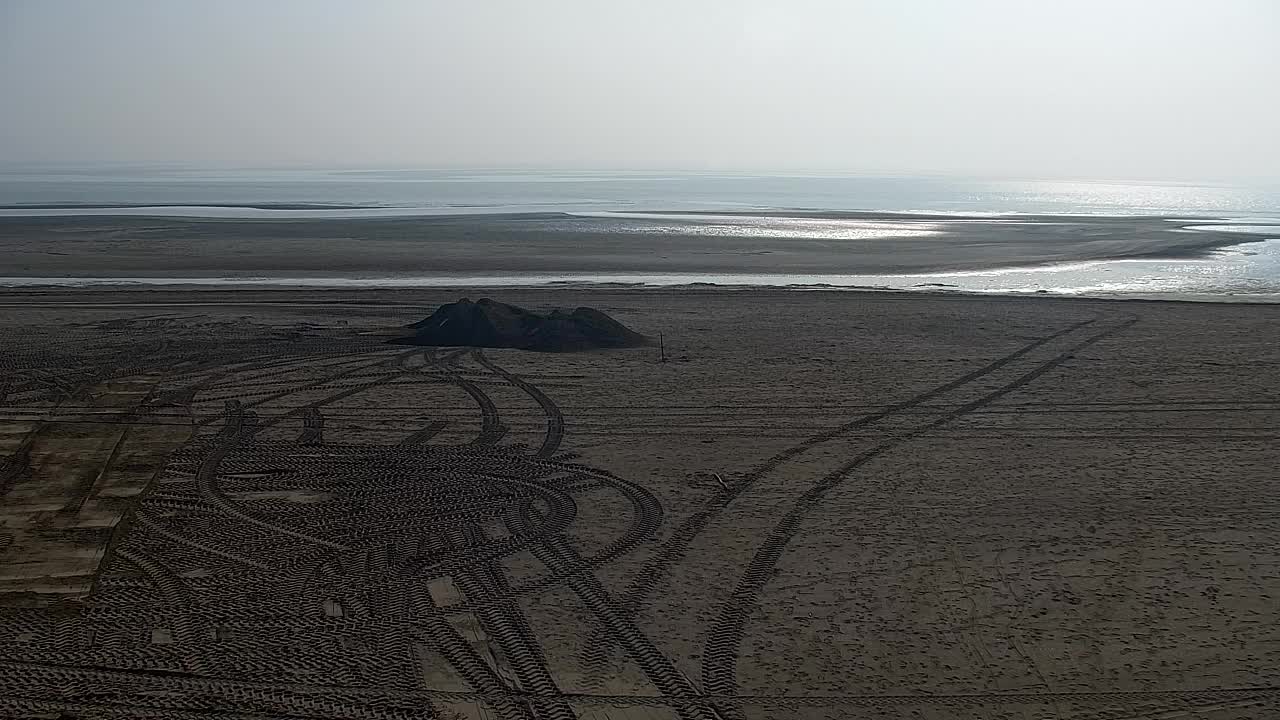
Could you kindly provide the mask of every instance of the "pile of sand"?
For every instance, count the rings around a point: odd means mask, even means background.
[[[570,312],[558,309],[544,315],[485,298],[475,302],[463,298],[457,302],[443,305],[427,318],[407,326],[416,331],[413,336],[397,340],[397,343],[430,346],[465,346],[515,348],[539,351],[563,352],[605,348],[635,347],[646,344],[648,338],[629,329],[603,312],[587,307],[579,307]]]

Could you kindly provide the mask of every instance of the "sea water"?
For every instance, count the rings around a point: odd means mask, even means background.
[[[424,170],[212,170],[191,168],[102,166],[94,168],[0,168],[0,206],[58,204],[89,206],[129,205],[206,207],[208,212],[304,205],[313,207],[275,210],[283,213],[410,212],[522,212],[539,211],[812,209],[974,214],[1056,214],[1165,215],[1243,218],[1280,216],[1280,186],[1205,184],[1062,182],[960,178],[800,174],[778,175],[570,171],[558,172]]]
[[[397,275],[290,278],[0,278],[6,285],[182,282],[208,284],[292,284],[381,287],[571,283],[616,283],[660,285],[700,283],[1002,293],[1023,293],[1280,301],[1280,187],[1263,185],[1074,182],[805,174],[769,175],[652,172],[392,170],[215,170],[188,168],[103,166],[92,168],[10,168],[0,170],[0,215],[160,215],[206,217],[365,217],[489,213],[561,212],[605,218],[621,213],[646,219],[646,232],[662,232],[666,222],[683,233],[691,231],[687,220],[674,212],[722,213],[701,218],[698,231],[732,236],[827,237],[846,239],[848,232],[878,237],[929,235],[937,230],[923,219],[896,223],[833,221],[820,218],[782,218],[738,213],[784,210],[860,211],[989,216],[992,222],[1021,222],[1035,215],[1162,215],[1203,219],[1215,229],[1227,227],[1251,236],[1247,242],[1193,260],[1116,260],[957,272],[896,275],[672,274],[569,274]]]

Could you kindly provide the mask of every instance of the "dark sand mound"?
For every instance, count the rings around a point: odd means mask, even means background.
[[[467,346],[513,348],[540,351],[560,352],[607,348],[633,347],[646,344],[648,338],[629,329],[603,312],[582,306],[572,311],[554,310],[547,316],[485,298],[475,302],[463,298],[457,302],[443,305],[427,318],[407,326],[416,331],[413,336],[396,340],[397,343],[430,346]]]

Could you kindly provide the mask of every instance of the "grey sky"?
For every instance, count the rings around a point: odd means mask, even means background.
[[[165,161],[223,165],[424,166],[927,172],[1039,177],[1243,180],[1280,177],[1280,3],[1269,0],[1025,0],[989,1],[643,0],[448,0],[0,0],[0,162]]]

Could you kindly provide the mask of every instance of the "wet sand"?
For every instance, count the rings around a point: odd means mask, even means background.
[[[192,717],[210,710],[276,717],[420,717],[425,709],[467,717],[1009,718],[1264,718],[1280,714],[1280,521],[1273,509],[1280,498],[1280,351],[1274,341],[1280,306],[729,290],[483,291],[535,309],[593,305],[647,335],[663,333],[670,362],[658,362],[656,348],[566,354],[387,347],[384,338],[462,291],[163,290],[1,292],[3,541],[0,550],[0,715]]]
[[[1204,219],[1074,217],[1038,216],[1015,219],[874,213],[793,213],[781,218],[776,213],[701,215],[663,213],[652,216],[546,214],[360,219],[213,219],[125,217],[0,217],[0,248],[8,277],[282,277],[388,275],[462,275],[538,273],[752,273],[863,275],[970,270],[1116,258],[1174,258],[1202,256],[1217,248],[1259,239],[1242,233],[1182,230],[1182,226],[1203,225]]]

